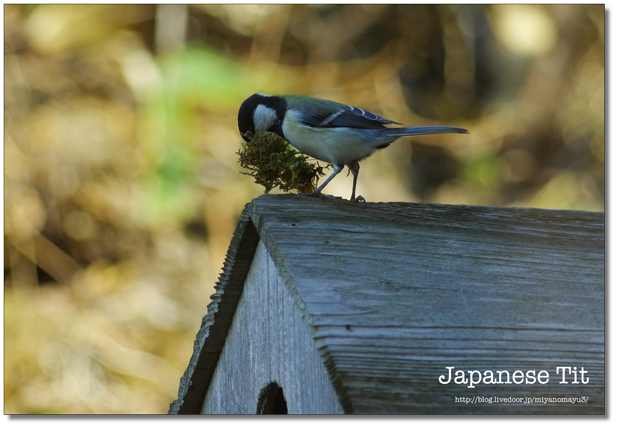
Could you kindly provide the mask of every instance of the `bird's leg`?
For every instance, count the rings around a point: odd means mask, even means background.
[[[360,167],[358,161],[353,161],[355,162],[348,163],[347,165],[353,174],[353,182],[352,195],[350,201],[354,202],[357,201],[364,202],[366,201],[362,195],[356,197],[356,185]]]
[[[318,187],[314,191],[307,193],[300,193],[300,195],[308,196],[312,196],[321,195],[321,192],[325,187],[335,176],[341,172],[344,166],[343,164],[337,163],[338,164],[333,164],[334,170],[334,172]]]

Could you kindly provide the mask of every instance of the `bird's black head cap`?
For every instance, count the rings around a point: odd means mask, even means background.
[[[239,130],[244,140],[249,141],[257,131],[270,131],[278,134],[283,137],[282,126],[282,122],[286,113],[286,101],[283,97],[266,95],[261,93],[258,93],[251,96],[243,102],[240,108],[238,116],[238,122]]]

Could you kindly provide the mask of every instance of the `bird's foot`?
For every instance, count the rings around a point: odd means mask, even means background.
[[[366,199],[362,196],[360,195],[354,198],[352,197],[350,201],[353,202],[359,202],[366,203]]]

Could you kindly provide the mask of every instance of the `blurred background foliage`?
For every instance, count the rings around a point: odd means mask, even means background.
[[[358,190],[369,201],[421,201],[458,204],[523,206],[604,211],[604,5],[279,5],[5,5],[5,413],[165,413],[192,352],[192,345],[242,206],[263,191],[240,172],[236,154],[241,140],[236,125],[237,107],[254,92],[306,94],[355,105],[408,125],[451,125],[470,129],[469,136],[441,135],[402,140],[363,162]],[[326,191],[348,197],[352,178],[341,174]]]

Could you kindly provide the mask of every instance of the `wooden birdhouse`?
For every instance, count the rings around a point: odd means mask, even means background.
[[[170,414],[244,414],[267,413],[312,414],[605,414],[604,320],[605,268],[604,214],[591,212],[410,203],[355,203],[290,195],[266,195],[247,204],[235,232],[222,273],[196,339],[190,365],[181,379],[179,398],[171,405]]]

